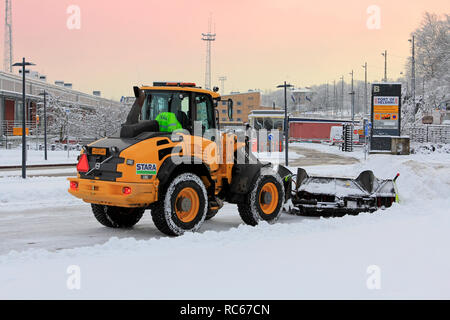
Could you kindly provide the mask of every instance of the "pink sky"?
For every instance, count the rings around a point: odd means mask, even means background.
[[[101,90],[104,97],[117,99],[124,95],[132,95],[131,86],[138,84],[150,84],[154,81],[169,80],[193,81],[204,87],[205,55],[205,43],[201,41],[201,33],[207,31],[208,17],[212,13],[218,39],[213,43],[212,68],[213,85],[219,85],[218,76],[227,75],[226,90],[243,91],[249,89],[272,89],[278,84],[286,80],[297,86],[305,86],[338,80],[342,74],[348,82],[350,70],[355,69],[355,79],[364,79],[363,62],[368,61],[369,80],[380,80],[383,76],[384,61],[381,52],[388,49],[388,76],[393,79],[398,77],[410,52],[408,40],[411,32],[418,26],[425,11],[441,14],[450,12],[450,1],[446,0],[377,0],[308,1],[300,0],[241,0],[215,1],[211,0],[171,1],[137,0],[120,1],[92,0],[13,0],[13,20],[14,57],[17,62],[23,55],[38,65],[34,69],[48,76],[49,81],[60,80],[73,83],[75,89],[89,93],[93,90]],[[78,5],[81,10],[81,30],[70,30],[65,26],[69,15],[65,12],[69,5]],[[369,15],[365,12],[370,5],[378,5],[381,10],[381,30],[370,30],[365,26]],[[4,4],[2,4],[2,21],[4,14]]]

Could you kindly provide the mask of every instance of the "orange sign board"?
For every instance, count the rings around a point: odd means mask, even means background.
[[[95,155],[106,155],[106,149],[104,148],[92,148],[92,154]]]
[[[13,135],[16,136],[22,136],[22,128],[20,127],[14,127],[13,130]],[[29,135],[29,128],[26,128],[26,135]]]
[[[379,106],[375,105],[374,108],[374,113],[398,113],[399,106]]]

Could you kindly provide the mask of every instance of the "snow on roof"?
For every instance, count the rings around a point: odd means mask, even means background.
[[[307,88],[298,88],[291,91],[293,93],[307,93],[314,92],[311,89]]]

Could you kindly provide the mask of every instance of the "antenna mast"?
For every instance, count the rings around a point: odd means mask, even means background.
[[[13,57],[12,50],[12,23],[11,4],[11,0],[5,0],[5,22],[4,45],[4,65],[3,67],[5,72],[12,72],[12,61]]]
[[[221,76],[220,75],[219,80],[221,84],[220,90],[221,90],[222,95],[225,95],[225,82],[227,79],[227,77],[225,76]]]
[[[205,89],[211,89],[211,42],[216,40],[215,39],[216,34],[211,32],[211,16],[209,19],[208,33],[202,33],[202,41],[206,41],[207,45],[206,58],[205,82]]]

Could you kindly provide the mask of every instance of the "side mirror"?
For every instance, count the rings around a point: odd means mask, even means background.
[[[217,129],[220,129],[220,118],[219,111],[218,109],[214,109],[215,111],[215,115],[216,119]]]
[[[228,117],[230,121],[232,120],[233,116],[233,101],[232,99],[228,99],[227,101],[227,105]]]
[[[137,99],[140,95],[140,92],[139,87],[135,86],[133,87],[134,95]]]

